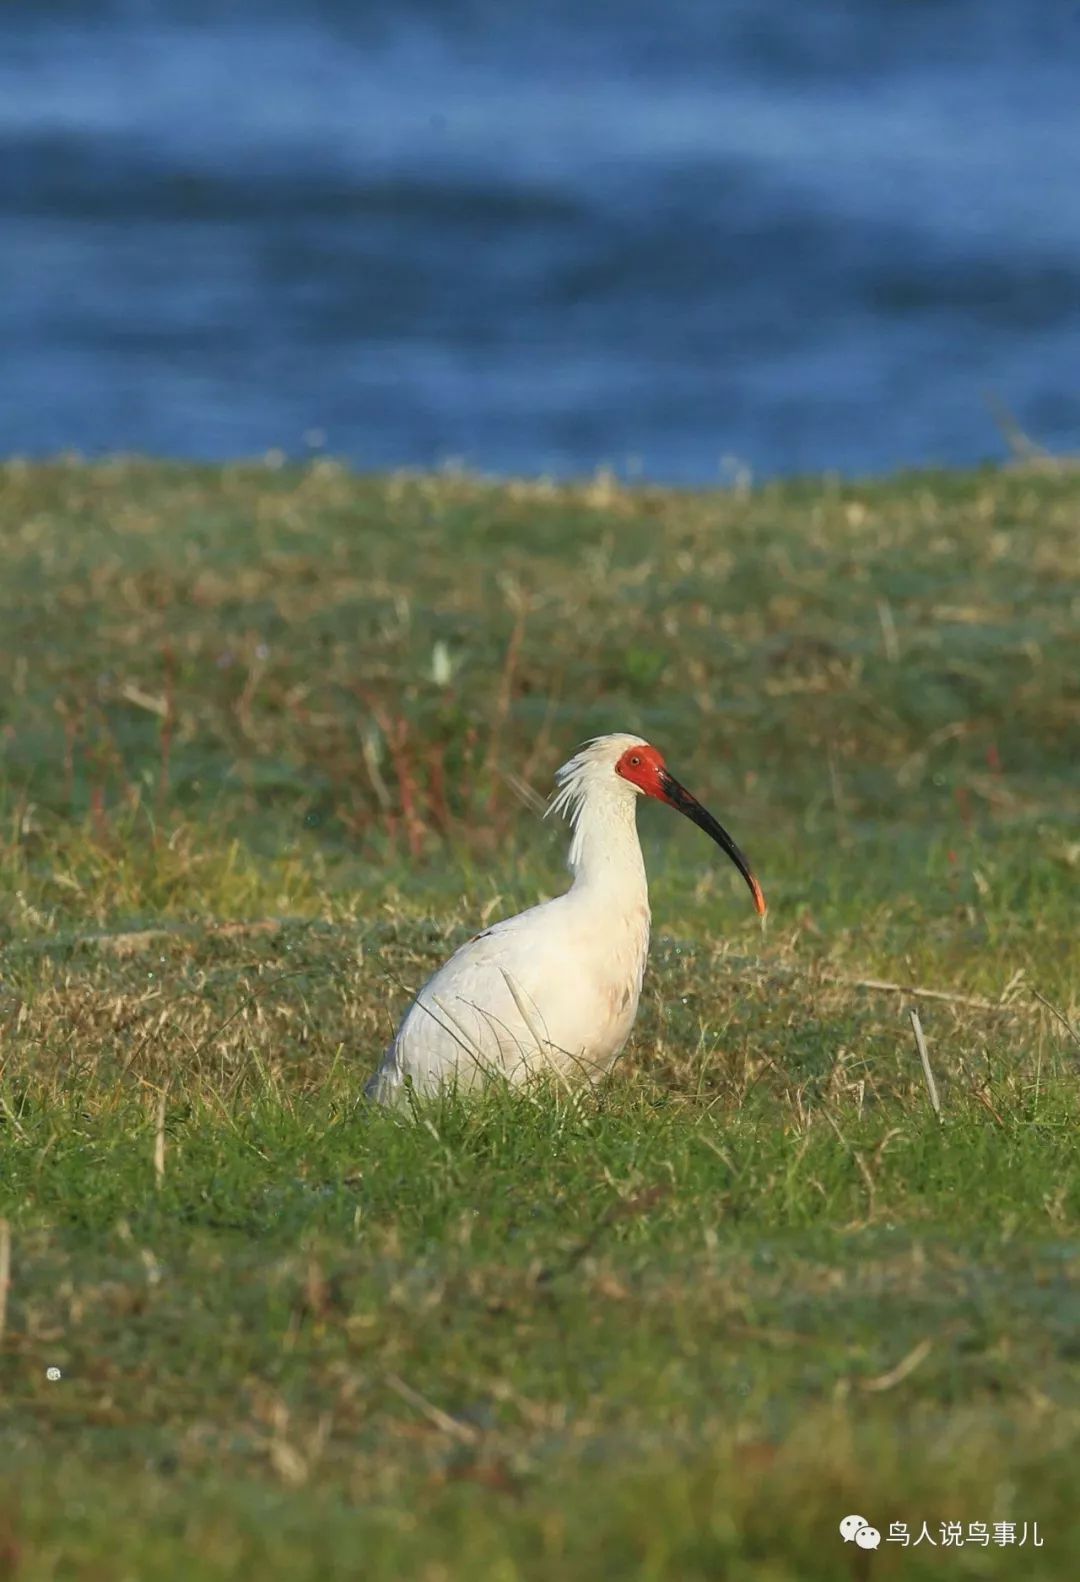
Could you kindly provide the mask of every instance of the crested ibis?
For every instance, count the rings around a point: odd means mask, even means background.
[[[619,733],[594,738],[556,772],[557,792],[547,811],[564,815],[573,827],[568,863],[574,881],[567,892],[490,927],[463,944],[420,989],[366,1090],[369,1097],[390,1104],[403,1097],[408,1081],[422,1095],[450,1086],[462,1091],[478,1087],[494,1074],[515,1085],[545,1071],[567,1081],[594,1080],[610,1067],[625,1044],[635,1020],[646,961],[650,923],[646,873],[636,827],[636,799],[644,794],[682,812],[720,846],[745,878],[760,916],[767,910],[763,893],[744,855],[722,826],[671,774],[660,751],[637,736]]]

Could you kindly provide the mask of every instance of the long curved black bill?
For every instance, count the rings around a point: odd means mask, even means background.
[[[742,875],[751,891],[758,915],[765,916],[766,902],[760,886],[746,858],[732,838],[709,812],[672,776],[665,769],[660,776],[661,787],[666,801],[710,836],[726,853]]]

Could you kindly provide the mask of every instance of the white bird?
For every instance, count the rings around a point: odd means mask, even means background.
[[[558,790],[548,809],[568,817],[573,829],[568,864],[574,882],[564,894],[492,926],[462,945],[418,992],[366,1093],[384,1104],[401,1100],[409,1080],[416,1093],[429,1095],[447,1086],[462,1091],[478,1087],[494,1074],[515,1085],[543,1072],[568,1081],[594,1080],[610,1067],[626,1043],[636,1016],[647,955],[650,923],[646,873],[636,827],[636,799],[642,794],[666,803],[692,820],[727,853],[748,883],[759,915],[767,910],[763,893],[745,857],[725,830],[667,770],[662,753],[639,737],[620,733],[594,738],[556,772]]]

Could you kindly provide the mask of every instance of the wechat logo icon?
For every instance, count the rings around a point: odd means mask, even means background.
[[[855,1542],[859,1548],[869,1550],[876,1549],[881,1543],[881,1533],[869,1524],[863,1516],[854,1514],[843,1517],[839,1524],[840,1533],[846,1543]]]

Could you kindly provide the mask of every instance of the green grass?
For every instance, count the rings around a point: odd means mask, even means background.
[[[834,1582],[838,1577],[1071,1579],[1080,1569],[1080,1177],[1076,1148],[1079,1042],[1040,998],[1077,1026],[1080,856],[1080,476],[1021,472],[778,486],[725,494],[488,484],[464,477],[357,479],[336,468],[207,470],[119,463],[0,468],[0,1196],[12,1263],[0,1350],[0,1580],[297,1578]],[[492,1095],[405,1118],[372,1112],[359,1095],[409,992],[477,922],[527,905],[561,885],[564,834],[528,807],[583,736],[613,728],[642,730],[750,853],[771,905],[762,934],[737,879],[695,830],[653,807],[641,810],[656,930],[638,1027],[611,1080],[589,1097]],[[1043,1548],[844,1546],[836,1524],[851,1511],[877,1524],[1038,1522]],[[919,1005],[943,1107],[932,1113],[906,1012]]]

